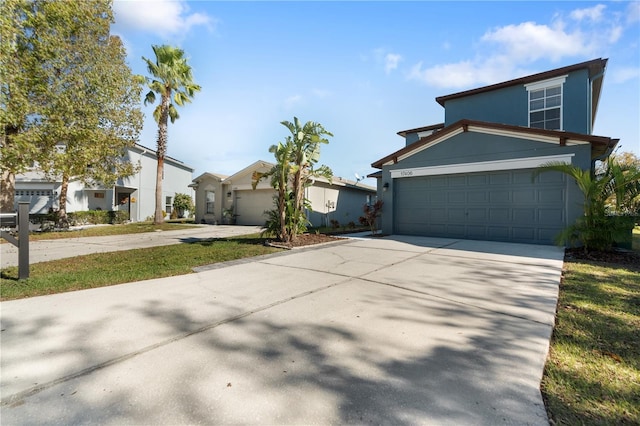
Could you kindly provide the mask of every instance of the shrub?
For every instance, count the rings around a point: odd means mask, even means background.
[[[176,193],[174,198],[173,205],[173,210],[176,214],[176,217],[173,217],[173,212],[171,218],[174,219],[178,217],[184,217],[184,212],[187,211],[191,214],[195,210],[192,198],[187,194],[180,193]]]
[[[339,221],[335,219],[331,219],[330,222],[332,228],[334,229],[338,229],[340,226],[340,225]]]
[[[372,204],[364,204],[363,209],[364,215],[359,218],[360,224],[368,226],[374,235],[377,228],[377,220],[380,216],[382,211],[383,201],[379,200]]]

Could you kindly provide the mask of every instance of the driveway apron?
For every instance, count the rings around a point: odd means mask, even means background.
[[[553,323],[564,252],[556,247],[396,236],[355,240],[206,267],[193,274],[1,303],[1,424],[364,424],[548,424],[539,388]]]

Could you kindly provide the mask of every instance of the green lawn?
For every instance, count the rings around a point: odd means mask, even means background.
[[[248,235],[234,238],[215,239],[199,242],[107,253],[101,253],[39,263],[31,265],[29,279],[18,281],[18,267],[3,268],[0,273],[0,301],[98,287],[143,280],[191,273],[193,267],[277,252],[280,249],[264,246],[264,240],[256,235]]]
[[[195,225],[176,223],[172,223],[166,222],[159,225],[155,225],[151,222],[135,222],[135,223],[111,225],[89,226],[83,229],[76,230],[49,232],[34,232],[30,234],[30,241],[54,239],[85,237],[105,236],[127,234],[150,232],[158,230],[166,231],[197,227]],[[7,242],[3,239],[0,239],[3,242]]]
[[[588,425],[640,424],[640,268],[583,261],[566,261],[564,269],[564,276],[560,289],[557,317],[548,358],[541,387],[550,417],[555,424]],[[640,252],[640,229],[636,228],[634,235],[634,249]]]

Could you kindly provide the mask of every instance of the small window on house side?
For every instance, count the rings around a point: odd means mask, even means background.
[[[166,203],[165,210],[166,214],[170,215],[172,211],[172,197],[167,195],[165,205]]]
[[[528,92],[528,101],[529,127],[550,130],[563,130],[563,116],[562,112],[563,102],[563,85],[566,79],[566,76],[531,84],[525,86]]]
[[[205,213],[208,214],[214,214],[215,193],[214,191],[207,191],[205,192],[206,202],[206,209]]]

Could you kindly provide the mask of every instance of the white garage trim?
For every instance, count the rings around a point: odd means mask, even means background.
[[[424,167],[390,170],[391,178],[402,178],[422,176],[428,176],[465,173],[482,172],[536,168],[548,162],[558,162],[571,164],[571,159],[575,154],[571,153],[558,155],[500,160],[469,163]]]

